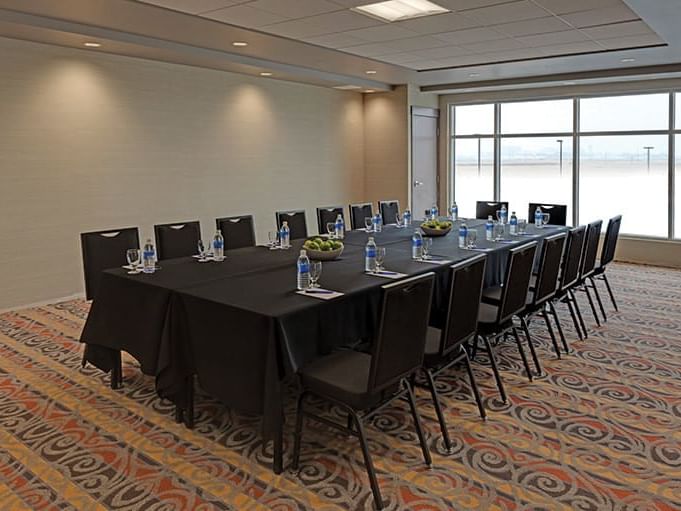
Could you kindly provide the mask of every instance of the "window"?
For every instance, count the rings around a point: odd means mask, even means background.
[[[572,133],[573,107],[573,100],[518,102],[501,104],[501,134],[553,133]]]
[[[494,195],[494,161],[493,138],[463,138],[457,141],[455,155],[455,194],[454,198],[463,217],[475,217],[475,206],[477,200],[492,200]]]
[[[681,135],[677,134],[675,137],[676,158],[675,165],[675,216],[674,223],[675,229],[674,237],[681,240],[681,153],[679,152],[681,148]],[[678,102],[677,104],[677,110],[678,108]]]
[[[669,130],[669,94],[651,94],[649,95],[632,95],[628,96],[589,98],[580,100],[580,130],[584,132],[589,131],[631,131],[654,130]]]
[[[456,136],[465,135],[476,135],[480,134],[489,135],[494,135],[494,104],[485,104],[483,105],[461,106],[456,107],[456,116],[453,117],[453,132]]]
[[[617,214],[623,214],[621,233],[664,237],[668,236],[668,138],[664,135],[644,136],[634,135],[604,136],[582,137],[580,143],[580,203],[579,219],[580,223],[587,223],[597,219],[603,219],[605,224],[609,218]]]

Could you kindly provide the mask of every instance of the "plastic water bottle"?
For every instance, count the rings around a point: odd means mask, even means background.
[[[494,234],[494,223],[493,218],[490,214],[485,225],[486,236],[486,240],[491,241],[493,240]]]
[[[515,235],[517,234],[517,230],[518,220],[516,214],[516,212],[512,212],[509,225],[510,225],[510,233],[511,235]]]
[[[213,259],[216,261],[224,261],[224,239],[220,229],[218,229],[215,234],[213,240]]]
[[[500,212],[500,222],[505,225],[508,221],[508,213],[507,209],[505,205],[502,205]]]
[[[375,214],[372,220],[372,223],[374,232],[381,232],[382,230],[382,218],[379,212]]]
[[[456,203],[454,201],[450,207],[450,217],[452,221],[456,222],[458,219],[458,207]]]
[[[537,207],[535,211],[534,217],[535,225],[537,228],[541,228],[543,223],[543,213],[541,207]]]
[[[297,290],[303,290],[310,288],[310,261],[305,250],[304,249],[300,251],[300,255],[297,261]]]
[[[369,237],[365,249],[365,271],[370,272],[374,272],[376,269],[376,257],[377,247],[373,237]]]
[[[423,258],[423,238],[419,230],[415,230],[412,239],[412,259],[419,260]]]
[[[431,207],[430,214],[430,218],[431,220],[435,220],[437,219],[439,215],[438,208],[436,204],[435,204]]]
[[[155,267],[156,255],[154,246],[151,239],[147,239],[143,249],[143,273],[152,273],[155,271]]]
[[[464,221],[459,228],[459,248],[465,248],[466,243],[466,239],[468,232],[467,224]]]
[[[343,218],[341,214],[340,213],[337,217],[335,224],[335,235],[337,239],[344,239],[344,223]]]
[[[407,227],[411,226],[412,222],[412,218],[411,211],[408,209],[404,211],[403,216],[404,223],[405,227]]]
[[[284,221],[280,229],[280,246],[282,249],[286,249],[290,248],[290,230],[288,226],[288,222]]]

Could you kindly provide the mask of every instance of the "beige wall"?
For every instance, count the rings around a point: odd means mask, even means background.
[[[316,230],[314,206],[348,203],[365,199],[363,99],[359,94],[195,68],[80,51],[0,38],[0,261],[0,309],[79,293],[83,290],[79,236],[80,231],[139,225],[144,237],[151,235],[153,223],[201,219],[204,237],[212,236],[214,217],[240,213],[254,213],[260,242],[273,225],[275,209],[305,207],[310,230]],[[368,153],[376,179],[367,180],[373,198],[378,197],[378,187],[394,182],[383,169],[403,174],[402,152],[393,156],[389,166],[383,164],[377,151],[393,147],[389,142]],[[381,98],[368,108],[372,114],[381,110]],[[397,197],[398,185],[389,192]]]

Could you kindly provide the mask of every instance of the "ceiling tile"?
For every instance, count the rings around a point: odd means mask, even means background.
[[[435,34],[432,36],[443,41],[456,44],[475,43],[475,42],[488,41],[505,38],[505,35],[501,34],[493,29],[483,27],[464,30],[460,30]]]
[[[574,29],[570,30],[545,34],[541,34],[528,36],[519,37],[515,38],[524,45],[530,47],[534,47],[577,42],[588,41],[589,39],[585,34],[578,30]]]
[[[353,12],[348,10],[345,10],[288,21],[267,26],[264,30],[277,34],[295,38],[315,36],[347,31],[372,26],[381,25],[382,22]]]
[[[208,11],[219,9],[239,4],[244,2],[244,0],[137,0],[142,3],[146,3],[184,12],[194,14],[202,13]]]
[[[576,53],[582,53],[602,51],[603,47],[592,41],[585,41],[581,42],[544,46],[538,48],[544,56],[554,56],[571,54]]]
[[[498,31],[509,36],[515,37],[563,31],[572,28],[569,24],[554,16],[539,18],[496,25],[493,28]]]
[[[358,38],[365,41],[376,42],[386,41],[404,38],[415,37],[419,35],[418,33],[401,27],[395,24],[384,24],[377,26],[371,27],[348,31],[344,33],[350,36]]]
[[[619,6],[623,5],[622,0],[567,0],[533,0],[538,4],[556,14],[566,14],[593,9],[597,3],[598,8],[603,8]]]
[[[311,16],[341,10],[344,8],[326,0],[253,0],[248,5],[252,7],[273,13],[283,17],[292,19]]]
[[[413,52],[425,59],[433,60],[432,59],[437,60],[441,58],[448,58],[457,56],[466,55],[470,54],[470,52],[460,47],[454,46],[446,46],[448,47],[426,49]]]
[[[441,62],[434,60],[420,60],[409,64],[408,68],[409,67],[416,70],[431,69],[443,67]]]
[[[598,41],[603,46],[609,49],[630,48],[660,44],[664,44],[666,42],[654,34],[649,35],[631,36],[617,38],[613,38]]]
[[[602,25],[597,27],[585,28],[581,30],[591,38],[599,40],[620,37],[646,35],[655,35],[653,31],[642,21],[632,21],[621,23]]]
[[[505,50],[521,48],[522,44],[513,39],[507,38],[491,41],[487,41],[462,45],[463,48],[473,53],[485,53],[495,51],[503,51]]]
[[[615,7],[603,8],[587,10],[561,16],[566,21],[576,27],[580,28],[639,19],[638,15],[622,3],[622,6]]]
[[[422,57],[414,53],[406,52],[402,52],[400,53],[395,53],[382,56],[378,56],[380,60],[392,63],[399,64],[404,64],[418,60],[422,60]]]
[[[304,38],[304,41],[314,44],[331,48],[336,48],[347,47],[355,45],[364,44],[366,41],[351,35],[347,32],[341,32],[332,34],[317,36],[313,36]]]
[[[462,11],[499,4],[508,2],[510,0],[436,0],[436,3],[444,7],[453,11]]]
[[[479,54],[477,55],[466,55],[458,57],[444,58],[438,59],[439,64],[440,62],[440,67],[450,67],[471,66],[475,66],[481,63],[483,60],[491,58]]]
[[[465,15],[474,18],[482,25],[494,25],[537,18],[547,17],[547,11],[528,0],[520,0],[513,2],[507,3],[465,11]]]
[[[386,44],[395,49],[401,51],[406,51],[406,52],[423,49],[441,47],[447,45],[443,41],[430,36],[420,36],[418,37],[405,39],[392,41]]]
[[[265,11],[253,8],[246,4],[235,6],[208,12],[201,15],[202,17],[244,27],[260,27],[278,22],[285,21],[287,18]]]
[[[430,34],[444,32],[448,32],[459,29],[463,29],[476,27],[481,24],[476,21],[456,13],[445,13],[437,15],[424,17],[398,22],[395,24],[401,27],[423,34]]]
[[[368,43],[370,44],[365,44],[342,48],[338,48],[342,51],[368,57],[383,55],[386,55],[392,53],[398,53],[395,49],[380,43]]]
[[[371,3],[379,0],[328,0],[331,2],[340,6],[344,8],[350,8]]]

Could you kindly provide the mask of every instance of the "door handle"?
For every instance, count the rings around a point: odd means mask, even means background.
[[[414,187],[417,187],[423,185],[423,182],[416,180],[415,180],[413,184]]]

